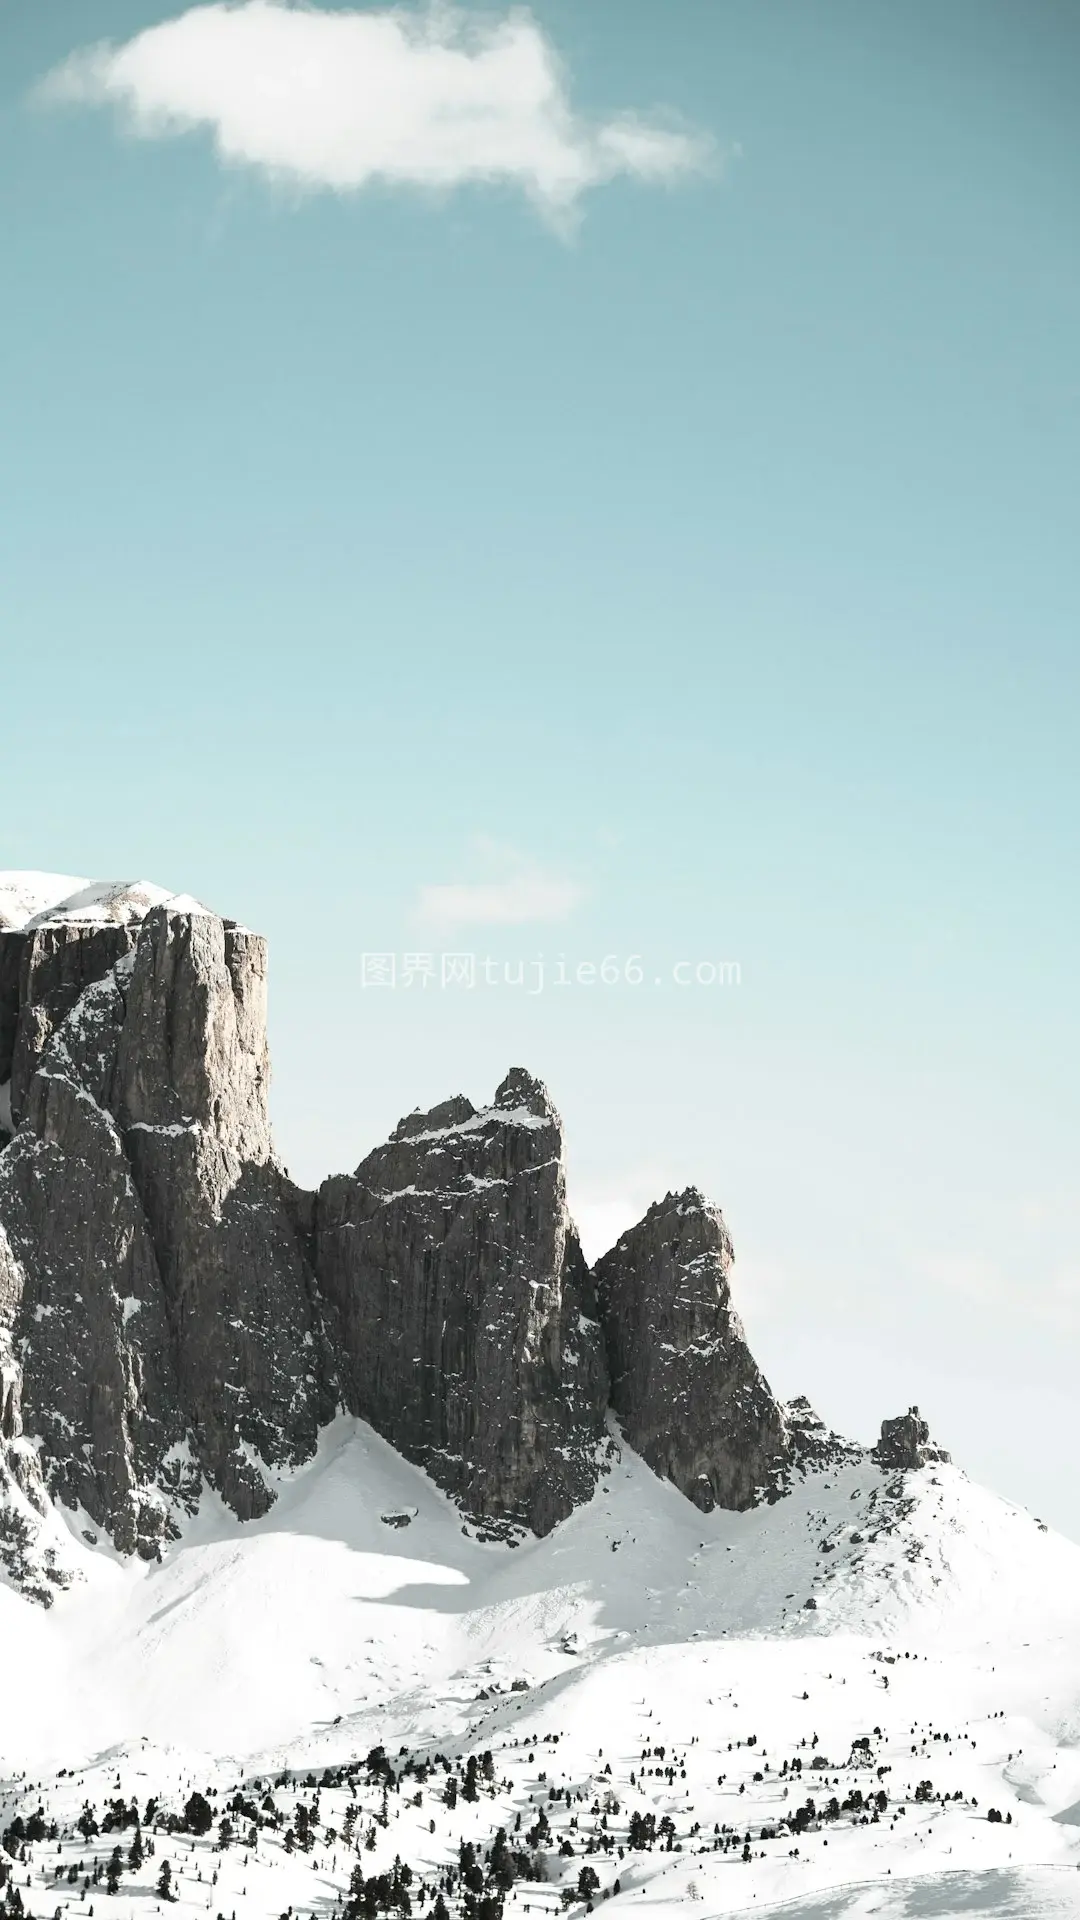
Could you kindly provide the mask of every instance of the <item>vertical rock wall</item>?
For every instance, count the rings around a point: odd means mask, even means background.
[[[543,1534],[593,1490],[604,1429],[606,1374],[588,1272],[567,1212],[561,1124],[543,1085],[516,1069],[501,1084],[491,1107],[478,1111],[463,1097],[402,1121],[389,1141],[349,1175],[328,1180],[319,1191],[315,1221],[315,1259],[320,1283],[335,1308],[349,1404],[480,1520],[516,1520]]]
[[[734,1252],[721,1214],[693,1188],[658,1203],[598,1262],[595,1272],[598,1303],[607,1346],[612,1403],[628,1440],[654,1470],[703,1507],[744,1508],[775,1483],[787,1448],[783,1416],[746,1343],[742,1325],[732,1306],[729,1279]]]

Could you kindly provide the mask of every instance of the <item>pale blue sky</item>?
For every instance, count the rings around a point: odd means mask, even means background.
[[[572,1201],[595,1248],[668,1186],[695,1180],[724,1206],[736,1243],[738,1300],[776,1385],[859,1433],[916,1399],[968,1469],[1080,1534],[1071,1458],[1080,1316],[1077,1072],[1080,327],[1080,16],[1072,5],[985,0],[772,4],[582,0],[533,8],[582,127],[634,110],[712,157],[660,184],[629,175],[583,190],[574,229],[514,187],[302,189],[216,157],[207,133],[140,139],[111,106],[42,99],[35,89],[76,51],[177,17],[137,0],[0,8],[0,211],[6,290],[0,321],[0,582],[5,710],[1,865],[157,879],[247,920],[270,936],[277,1126],[286,1160],[304,1179],[355,1162],[404,1110],[461,1089],[483,1099],[512,1060],[544,1074],[568,1120]],[[360,954],[453,946],[503,957],[645,955],[641,989],[363,993]],[[441,930],[416,918],[423,887],[510,882],[577,899],[561,922]],[[675,989],[677,959],[739,959],[739,990]]]

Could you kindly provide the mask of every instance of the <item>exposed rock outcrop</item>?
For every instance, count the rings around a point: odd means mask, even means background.
[[[20,1276],[5,1233],[0,1226],[0,1572],[29,1597],[49,1606],[57,1589],[69,1585],[71,1576],[49,1535],[49,1505],[37,1451],[23,1434],[21,1403],[22,1373],[12,1349],[8,1327],[18,1291]]]
[[[929,1424],[921,1417],[917,1406],[913,1406],[903,1415],[882,1421],[880,1439],[872,1451],[872,1457],[882,1468],[900,1470],[917,1469],[936,1462],[948,1462],[951,1455],[931,1442]]]
[[[825,1427],[804,1399],[781,1409],[750,1353],[730,1296],[732,1246],[721,1214],[695,1189],[665,1197],[589,1272],[567,1209],[561,1121],[543,1085],[513,1068],[485,1109],[460,1096],[402,1120],[387,1143],[311,1195],[293,1187],[275,1160],[269,1123],[265,943],[246,929],[149,883],[86,883],[49,875],[0,875],[0,1569],[42,1599],[67,1577],[50,1533],[50,1493],[126,1552],[154,1555],[208,1480],[242,1520],[264,1512],[272,1500],[269,1469],[305,1461],[341,1400],[433,1478],[487,1533],[550,1529],[590,1496],[609,1451],[609,1400],[631,1446],[704,1511],[776,1497],[793,1477],[867,1455]],[[872,1459],[889,1471],[946,1459],[915,1409],[884,1426]]]
[[[775,1484],[788,1452],[782,1412],[748,1348],[740,1320],[732,1307],[729,1278],[734,1252],[722,1215],[694,1188],[654,1205],[595,1267],[597,1301],[606,1341],[613,1405],[628,1440],[658,1474],[669,1479],[702,1508],[744,1508]]]
[[[856,1462],[865,1456],[865,1448],[827,1427],[805,1396],[799,1396],[782,1406],[787,1439],[789,1465],[804,1473]]]
[[[48,1487],[109,1531],[120,1550],[152,1553],[205,1475],[242,1518],[265,1510],[271,1499],[261,1465],[308,1458],[337,1398],[311,1274],[289,1216],[284,1178],[273,1159],[266,1105],[265,949],[256,936],[192,905],[190,911],[154,906],[135,927],[78,918],[53,926],[0,932],[0,974],[10,980],[10,942],[19,946],[19,995],[12,1046],[17,1132],[0,1157],[0,1221],[9,1251],[8,1278],[0,1299],[0,1334],[19,1361],[9,1398],[40,1447]]]
[[[83,927],[48,925],[0,934],[0,1080],[10,1080],[10,1111],[14,1128],[23,1116],[30,1083],[52,1035],[76,1005],[87,987],[103,979],[134,946],[138,931],[129,927],[108,924]]]
[[[315,1223],[315,1261],[321,1285],[336,1309],[348,1403],[480,1521],[519,1521],[543,1535],[592,1492],[603,1437],[607,1381],[589,1274],[566,1208],[561,1122],[543,1086],[521,1070],[511,1070],[488,1108],[477,1111],[466,1098],[451,1099],[426,1114],[414,1113],[350,1176],[332,1178],[319,1191]]]
[[[309,1457],[336,1404],[334,1370],[316,1301],[314,1281],[289,1218],[282,1174],[273,1157],[268,1111],[269,1065],[266,1035],[266,950],[261,938],[213,915],[176,914],[160,907],[147,916],[124,990],[124,1020],[119,1034],[113,1106],[156,1255],[174,1340],[181,1397],[207,1475],[242,1518],[265,1509],[270,1500],[256,1460],[282,1465]]]

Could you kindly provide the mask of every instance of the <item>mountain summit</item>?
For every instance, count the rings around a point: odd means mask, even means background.
[[[266,946],[248,929],[149,883],[90,883],[68,876],[0,875],[0,1753],[0,1890],[5,1914],[83,1920],[100,1893],[120,1920],[169,1904],[187,1915],[337,1914],[340,1920],[519,1920],[523,1912],[585,1920],[598,1899],[657,1914],[693,1901],[719,1914],[1050,1916],[1074,1912],[1080,1810],[1080,1549],[969,1480],[935,1444],[917,1406],[886,1420],[872,1449],[833,1433],[804,1398],[780,1405],[750,1351],[732,1296],[733,1247],[724,1217],[697,1188],[667,1194],[589,1271],[567,1208],[562,1122],[543,1083],[513,1067],[485,1106],[457,1096],[407,1116],[355,1169],[301,1192],[276,1161],[267,1113]]]
[[[701,1510],[741,1510],[778,1497],[813,1444],[813,1415],[782,1409],[752,1357],[730,1295],[733,1247],[721,1214],[694,1188],[661,1201],[589,1272],[567,1208],[562,1122],[545,1087],[522,1068],[511,1069],[486,1108],[459,1096],[402,1119],[386,1144],[312,1194],[295,1188],[275,1158],[269,1125],[265,942],[247,929],[151,882],[92,883],[65,876],[0,874],[0,1331],[0,1459],[6,1503],[0,1549],[9,1577],[43,1600],[64,1580],[62,1552],[45,1541],[50,1500],[125,1553],[154,1559],[210,1488],[242,1522],[268,1512],[279,1472],[313,1459],[320,1432],[339,1410],[362,1418],[436,1482],[487,1537],[544,1535],[590,1498],[623,1439]],[[882,1431],[881,1465],[914,1465],[939,1457],[905,1415]]]

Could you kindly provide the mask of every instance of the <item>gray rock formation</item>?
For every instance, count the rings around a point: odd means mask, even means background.
[[[461,1097],[402,1120],[390,1140],[349,1175],[328,1180],[320,1190],[315,1211],[315,1261],[320,1283],[336,1311],[348,1403],[481,1522],[516,1521],[543,1535],[592,1492],[604,1433],[607,1379],[589,1275],[566,1209],[561,1123],[542,1084],[513,1069],[483,1111]]]
[[[917,1469],[936,1462],[948,1462],[951,1456],[931,1442],[929,1425],[920,1415],[918,1406],[912,1406],[906,1414],[882,1421],[880,1439],[872,1451],[872,1457],[880,1467],[891,1470]]]
[[[155,1252],[174,1341],[181,1397],[206,1474],[242,1519],[267,1508],[269,1496],[252,1452],[269,1464],[290,1464],[309,1457],[336,1404],[334,1369],[316,1300],[314,1281],[290,1219],[284,1177],[273,1156],[268,1114],[269,1062],[266,1036],[266,950],[262,939],[213,915],[174,914],[162,907],[147,915],[126,981],[112,1102]]]
[[[294,1231],[284,1177],[273,1160],[266,1106],[265,949],[255,936],[208,913],[158,906],[135,928],[84,922],[0,932],[0,978],[6,982],[16,1134],[0,1156],[0,1220],[8,1256],[0,1300],[0,1340],[16,1365],[5,1400],[40,1447],[48,1489],[110,1533],[120,1550],[152,1553],[205,1476],[242,1518],[265,1510],[271,1498],[261,1466],[308,1458],[337,1400],[311,1272]],[[12,947],[18,954],[18,998],[11,1017]]]
[[[30,1083],[51,1036],[77,1004],[87,987],[103,979],[136,942],[137,929],[125,926],[89,924],[85,926],[43,925],[0,933],[0,1081],[10,1081],[10,1112],[15,1128],[23,1116]]]
[[[694,1188],[656,1204],[596,1265],[597,1304],[606,1339],[612,1402],[626,1437],[658,1475],[668,1478],[706,1512],[714,1506],[743,1509],[774,1488],[788,1453],[783,1415],[747,1346],[742,1326],[731,1304],[729,1277],[734,1252],[722,1215]]]
[[[0,1227],[0,1571],[27,1596],[50,1606],[57,1589],[70,1584],[71,1576],[49,1534],[50,1509],[36,1448],[23,1434],[21,1400],[21,1369],[13,1353],[8,1325],[17,1297],[19,1274],[6,1236]]]
[[[789,1466],[798,1469],[804,1476],[807,1472],[856,1463],[865,1457],[865,1448],[827,1427],[805,1396],[799,1396],[783,1405],[782,1411],[787,1437]]]
[[[589,1497],[606,1460],[608,1394],[629,1444],[704,1511],[777,1497],[796,1472],[820,1471],[866,1454],[827,1429],[805,1400],[780,1408],[750,1353],[730,1296],[731,1243],[721,1214],[693,1189],[660,1202],[589,1273],[567,1210],[561,1122],[542,1084],[514,1068],[483,1110],[460,1097],[407,1117],[359,1167],[307,1195],[290,1184],[274,1157],[267,1111],[266,947],[247,930],[148,883],[93,884],[49,875],[0,875],[0,1570],[44,1601],[67,1576],[50,1494],[126,1552],[155,1555],[207,1480],[242,1520],[267,1510],[274,1468],[306,1461],[341,1400],[433,1478],[488,1534],[528,1527],[542,1535]],[[944,1458],[915,1409],[884,1426],[872,1457],[889,1471]]]

